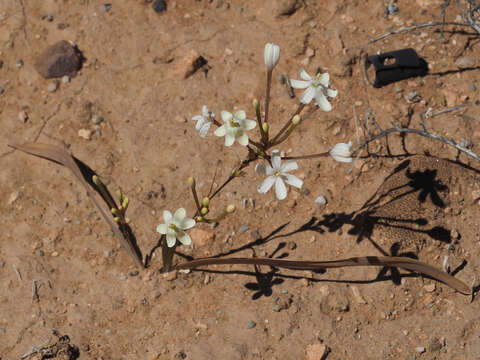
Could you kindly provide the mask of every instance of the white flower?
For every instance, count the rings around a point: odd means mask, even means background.
[[[163,212],[163,216],[165,223],[158,225],[156,230],[161,234],[166,235],[166,238],[168,247],[173,247],[175,244],[177,239],[184,245],[191,245],[191,237],[184,231],[195,226],[195,220],[190,218],[186,218],[186,210],[183,208],[179,208],[172,217],[172,215],[167,209]]]
[[[264,54],[264,61],[268,71],[272,70],[277,64],[279,60],[280,52],[280,47],[277,45],[273,43],[268,43],[265,45]]]
[[[214,134],[217,136],[225,136],[225,146],[231,146],[236,139],[240,145],[247,146],[248,144],[248,137],[245,132],[252,129],[256,127],[256,121],[246,119],[245,111],[242,110],[238,111],[233,115],[230,112],[222,110],[221,115],[224,124],[215,130]]]
[[[195,127],[198,132],[199,130],[200,136],[200,137],[204,138],[209,130],[212,123],[212,121],[209,121],[211,117],[213,119],[215,115],[211,112],[209,112],[207,106],[203,105],[202,109],[202,113],[203,114],[192,117],[192,120],[197,121],[196,127]]]
[[[303,80],[290,79],[292,87],[298,89],[306,89],[300,98],[300,103],[309,104],[314,97],[317,105],[324,111],[330,111],[332,108],[331,104],[328,102],[327,97],[333,98],[337,96],[338,91],[331,89],[329,84],[330,78],[328,73],[318,74],[312,78],[303,68],[300,72],[300,76]]]
[[[334,160],[341,162],[349,163],[352,162],[352,156],[351,158],[352,153],[351,152],[352,142],[351,140],[348,144],[346,143],[339,143],[334,146],[329,150],[329,154],[333,157]]]
[[[282,166],[280,152],[277,150],[272,151],[271,160],[272,165],[260,163],[254,168],[256,172],[261,175],[268,175],[268,177],[259,185],[257,189],[259,193],[264,194],[269,191],[271,187],[275,184],[275,189],[276,197],[280,200],[286,199],[287,191],[285,184],[285,182],[290,185],[299,188],[303,186],[303,181],[293,175],[287,173],[287,172],[298,169],[297,161],[292,160],[286,161]]]

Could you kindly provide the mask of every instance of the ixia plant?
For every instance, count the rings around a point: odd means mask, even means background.
[[[316,270],[334,267],[353,266],[369,266],[398,267],[425,274],[445,283],[461,293],[470,294],[472,290],[466,284],[447,273],[416,260],[404,257],[376,256],[359,257],[332,261],[299,261],[264,258],[215,258],[198,259],[174,265],[175,248],[180,245],[189,246],[193,243],[188,231],[200,223],[218,223],[236,210],[235,204],[229,204],[226,208],[214,212],[212,204],[214,200],[230,183],[246,173],[246,169],[252,165],[252,176],[258,175],[257,191],[261,194],[274,193],[279,201],[287,198],[290,186],[300,190],[304,182],[294,174],[299,167],[298,161],[322,157],[328,157],[342,163],[352,163],[353,155],[369,142],[394,131],[415,133],[429,137],[419,131],[415,132],[411,129],[396,128],[383,134],[372,136],[352,151],[352,142],[334,144],[325,151],[319,153],[291,156],[282,156],[281,146],[295,131],[300,126],[304,126],[316,111],[332,111],[331,101],[337,97],[338,91],[331,87],[329,73],[308,74],[303,68],[299,72],[299,79],[287,79],[293,88],[302,90],[297,109],[281,123],[271,121],[269,114],[271,98],[272,74],[280,59],[280,46],[269,42],[264,49],[264,60],[267,77],[265,96],[263,107],[258,99],[253,100],[250,115],[245,109],[233,112],[223,109],[219,111],[221,122],[216,119],[215,114],[205,104],[201,110],[201,114],[194,116],[195,128],[205,140],[221,138],[227,148],[238,147],[246,150],[245,158],[230,170],[225,180],[216,188],[203,195],[198,194],[195,177],[189,177],[188,181],[196,211],[189,215],[182,204],[177,204],[177,210],[172,214],[168,208],[163,211],[163,222],[159,224],[156,229],[160,236],[159,244],[162,250],[163,268],[164,273],[173,269],[187,269],[214,264],[236,264],[263,265],[302,270]],[[84,178],[89,172],[81,168],[78,161],[63,148],[42,144],[11,145],[25,152],[51,160],[68,167],[79,180],[125,249],[139,267],[147,267],[152,257],[142,260],[141,253],[137,246],[126,215],[129,199],[123,195],[121,191],[117,191],[119,206],[97,174],[89,178]],[[105,201],[111,211],[107,211],[100,203],[98,195]],[[206,138],[211,127],[217,128],[213,131],[214,137]],[[435,136],[437,140],[443,138]]]

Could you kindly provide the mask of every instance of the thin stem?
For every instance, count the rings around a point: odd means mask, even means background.
[[[265,117],[264,119],[265,123],[268,123],[269,108],[270,98],[270,94],[272,78],[272,70],[268,70],[267,73],[267,83],[266,90],[265,109]]]
[[[467,148],[463,146],[458,144],[454,141],[432,133],[422,130],[406,128],[396,127],[392,127],[381,132],[367,139],[363,142],[356,148],[352,151],[352,155],[364,147],[369,143],[373,141],[388,135],[388,134],[396,132],[403,133],[411,133],[415,134],[435,140],[436,140],[451,146],[480,162],[480,156],[476,154]]]
[[[196,182],[195,182],[191,185],[191,189],[194,199],[197,209],[197,210],[200,214],[201,208],[201,207],[196,190]]]
[[[307,155],[297,156],[290,156],[282,157],[282,159],[287,160],[298,160],[311,159],[321,157],[325,157],[329,156],[329,151],[321,153]]]
[[[255,110],[257,121],[257,122],[261,136],[262,142],[265,146],[267,144],[268,140],[268,136],[265,132],[263,128],[262,118],[261,117],[260,105],[257,101],[257,105],[255,106]]]
[[[279,137],[288,129],[292,122],[293,117],[297,115],[302,111],[306,104],[300,103],[296,111],[295,112],[271,141],[270,143],[272,144],[276,143]],[[273,145],[269,145],[270,148]]]
[[[174,252],[174,247],[168,247],[165,234],[164,236],[163,234],[161,238],[162,252],[163,267],[162,270],[164,272],[168,272],[172,270],[172,263]]]

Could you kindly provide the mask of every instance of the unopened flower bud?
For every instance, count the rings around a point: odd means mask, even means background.
[[[195,218],[196,222],[202,222],[203,221],[203,217],[202,216],[198,216]]]
[[[280,47],[277,45],[273,43],[268,43],[265,45],[264,54],[264,60],[268,71],[271,71],[277,64],[279,60],[280,52]]]
[[[353,160],[351,156],[352,155],[351,150],[353,144],[351,140],[348,144],[346,143],[339,143],[334,146],[329,150],[329,154],[333,157],[334,160],[341,162],[349,163]]]
[[[258,110],[260,105],[258,100],[255,98],[252,103],[255,110]]]
[[[264,122],[262,125],[262,128],[265,133],[268,133],[269,127],[268,123]]]
[[[206,207],[208,208],[210,203],[210,199],[208,197],[204,197],[202,201],[202,204]]]
[[[202,207],[201,212],[202,215],[206,215],[209,211],[207,207]]]
[[[294,116],[292,120],[293,125],[298,125],[301,121],[301,119],[300,114],[299,116],[298,114]]]
[[[228,214],[229,213],[233,213],[236,209],[236,206],[233,204],[229,204],[231,205],[228,205],[226,210]]]
[[[189,177],[188,180],[189,185],[192,187],[196,186],[195,185],[195,179],[193,177]]]

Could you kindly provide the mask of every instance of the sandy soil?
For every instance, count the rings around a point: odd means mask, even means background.
[[[265,78],[262,49],[267,41],[281,45],[281,60],[274,73],[271,127],[278,130],[298,104],[277,81],[280,72],[296,79],[300,67],[313,74],[318,67],[331,74],[332,87],[339,91],[331,112],[316,112],[280,149],[293,156],[325,151],[333,144],[355,139],[354,113],[363,125],[368,101],[381,127],[389,128],[388,118],[404,126],[421,128],[418,114],[433,106],[434,112],[463,104],[466,108],[429,119],[428,130],[459,142],[463,137],[475,145],[480,141],[478,94],[478,36],[468,27],[446,27],[443,40],[437,28],[425,28],[393,36],[369,46],[368,53],[413,47],[430,65],[430,74],[377,89],[370,87],[366,98],[356,58],[368,40],[402,26],[441,20],[440,1],[398,1],[399,14],[385,15],[386,1],[298,1],[290,15],[279,15],[292,1],[169,1],[167,11],[157,15],[145,1],[117,1],[108,12],[95,0],[55,1],[2,0],[0,8],[0,87],[5,90],[0,96],[0,172],[2,227],[0,246],[0,360],[17,359],[52,336],[53,327],[79,349],[80,359],[322,359],[478,359],[480,355],[480,303],[422,276],[401,272],[400,278],[378,268],[341,269],[318,273],[237,266],[216,266],[188,273],[161,274],[161,253],[156,251],[149,269],[137,270],[75,178],[63,167],[10,149],[6,144],[27,142],[64,143],[79,158],[130,197],[129,217],[144,256],[157,244],[162,211],[185,207],[190,215],[194,209],[186,179],[193,174],[205,193],[217,171],[217,185],[247,153],[238,143],[229,149],[211,132],[201,140],[190,119],[206,104],[216,113],[245,109],[253,119],[252,98],[264,99]],[[263,197],[255,189],[262,179],[248,167],[244,179],[229,184],[212,206],[219,211],[228,203],[236,204],[239,210],[216,228],[201,225],[215,240],[178,250],[195,258],[220,254],[235,256],[269,256],[303,260],[328,260],[356,256],[409,253],[440,269],[446,255],[457,277],[469,284],[479,271],[479,163],[448,146],[417,136],[392,135],[373,144],[352,167],[326,158],[301,161],[297,174],[306,182],[301,190],[290,189],[288,200],[277,202],[272,191]],[[78,75],[51,93],[48,88],[52,81],[43,79],[34,69],[35,58],[48,46],[60,40],[74,41],[87,59]],[[191,76],[183,80],[182,72],[193,49],[209,63]],[[452,3],[447,9],[447,20],[454,21],[459,12]],[[405,98],[415,90],[422,100],[411,105]],[[318,208],[313,200],[323,194],[329,203]],[[475,62],[467,68],[457,66],[459,57]],[[89,140],[78,136],[81,129],[93,131]],[[38,298],[32,299],[32,281],[36,281]],[[95,125],[91,119],[97,114],[105,120]],[[41,16],[52,14],[52,22]]]

